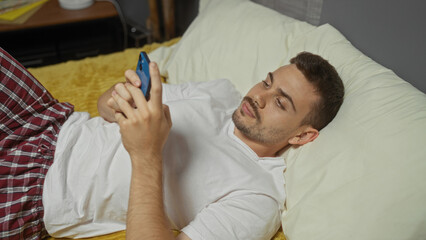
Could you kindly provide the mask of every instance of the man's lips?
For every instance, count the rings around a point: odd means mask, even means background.
[[[243,116],[248,115],[248,116],[257,120],[257,122],[259,122],[261,121],[257,106],[256,105],[252,98],[245,96],[242,101],[240,111]]]
[[[252,110],[250,104],[247,102],[243,102],[242,107],[242,111],[247,115],[253,118],[255,118],[255,116],[252,112]]]

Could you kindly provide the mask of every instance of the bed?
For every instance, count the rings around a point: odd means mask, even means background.
[[[302,147],[289,149],[283,157],[288,167],[283,174],[287,197],[282,218],[282,227],[272,239],[304,240],[309,239],[426,239],[426,165],[426,151],[424,137],[426,133],[426,95],[396,75],[393,71],[378,64],[358,50],[337,30],[329,24],[317,26],[286,16],[268,8],[247,0],[209,1],[200,1],[199,14],[182,37],[160,44],[154,44],[107,55],[38,68],[28,69],[58,100],[72,102],[78,111],[87,111],[97,117],[96,100],[99,95],[113,84],[124,80],[123,74],[126,69],[134,68],[140,50],[148,51],[150,58],[158,63],[165,81],[174,84],[190,81],[203,81],[220,78],[229,78],[243,95],[255,83],[262,79],[266,73],[288,63],[289,59],[304,50],[321,55],[336,67],[345,85],[345,100],[337,116],[320,134],[317,140]],[[124,239],[125,235],[123,231],[92,239]]]

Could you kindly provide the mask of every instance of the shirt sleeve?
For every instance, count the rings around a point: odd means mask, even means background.
[[[255,239],[271,239],[278,229],[280,225],[280,211],[277,202],[273,199],[265,195],[256,194],[240,196],[219,201],[210,205],[203,209],[189,225],[181,230],[193,240],[226,239],[242,239],[246,240]]]

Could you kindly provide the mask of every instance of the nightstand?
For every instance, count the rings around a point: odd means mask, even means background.
[[[6,50],[26,67],[33,67],[47,65],[61,62],[71,60],[119,51],[123,49],[123,29],[117,12],[111,2],[97,1],[88,8],[77,10],[70,10],[62,9],[59,5],[58,0],[49,0],[32,16],[23,24],[17,25],[7,24],[0,24],[0,46]]]

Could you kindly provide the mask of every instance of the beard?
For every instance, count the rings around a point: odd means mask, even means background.
[[[271,127],[262,126],[262,121],[258,112],[257,106],[256,106],[251,98],[246,97],[241,101],[243,102],[245,101],[250,104],[253,110],[257,120],[253,123],[247,122],[245,118],[244,119],[245,114],[242,109],[241,106],[235,110],[232,116],[232,119],[236,128],[243,134],[248,138],[256,142],[264,144],[274,144],[282,140],[282,130],[279,130],[271,126]]]
[[[242,110],[236,109],[232,115],[232,119],[236,128],[248,138],[257,142],[263,143],[267,143],[265,138],[261,132],[254,129],[258,129],[259,125],[257,121],[254,127],[246,125],[243,121],[241,113],[238,112]]]

